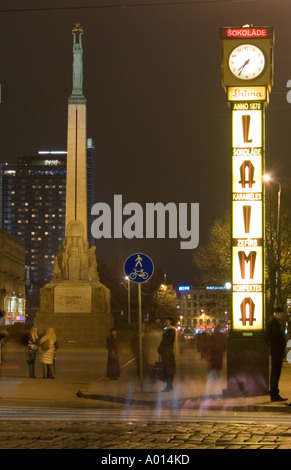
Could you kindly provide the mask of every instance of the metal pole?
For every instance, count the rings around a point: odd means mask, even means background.
[[[142,339],[142,315],[141,296],[141,283],[138,283],[138,301],[139,321],[139,361],[140,381],[140,390],[142,393],[143,389],[143,368]]]
[[[277,218],[277,260],[276,281],[276,286],[275,301],[276,305],[279,305],[279,297],[281,302],[280,290],[281,278],[280,268],[281,252],[281,241],[280,220],[280,213],[281,195],[281,191],[282,191],[280,182],[276,180],[274,180],[278,185],[279,186],[278,191],[278,197]]]

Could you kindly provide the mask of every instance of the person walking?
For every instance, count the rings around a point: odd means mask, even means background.
[[[53,328],[48,328],[45,335],[40,339],[39,343],[42,349],[40,360],[43,366],[43,378],[49,378],[54,379],[55,377],[54,371],[55,349],[56,340],[57,340],[55,332]]]
[[[161,334],[154,325],[148,324],[145,326],[142,344],[143,348],[144,368],[144,373],[148,378],[150,383],[155,383],[156,380],[154,368],[155,363],[157,363],[159,359],[158,351],[157,350],[161,341]]]
[[[35,365],[36,357],[38,346],[38,336],[37,329],[36,327],[32,327],[28,338],[28,360],[27,360],[29,367],[29,377],[31,378],[35,378]]]
[[[282,307],[278,307],[274,309],[274,315],[272,319],[268,322],[266,330],[269,343],[270,347],[271,365],[270,384],[270,395],[271,401],[286,401],[288,398],[282,398],[279,393],[279,381],[281,373],[283,359],[286,346],[286,342],[282,327],[282,322],[286,316],[285,311]]]
[[[166,387],[161,392],[168,392],[173,390],[173,383],[174,375],[176,371],[175,353],[177,353],[177,338],[176,334],[175,321],[173,317],[166,317],[165,322],[166,326],[164,330],[160,344],[158,348],[158,353],[161,357],[162,362],[165,376],[166,383]]]
[[[207,356],[209,367],[209,371],[212,371],[214,376],[220,377],[221,372],[223,363],[224,353],[226,352],[227,346],[226,338],[226,334],[221,332],[218,326],[214,330],[214,331],[209,337],[208,349]]]
[[[107,367],[107,377],[111,380],[115,380],[120,377],[119,353],[119,348],[118,344],[117,331],[115,328],[112,328],[110,334],[107,339],[106,345],[107,345],[108,354]]]

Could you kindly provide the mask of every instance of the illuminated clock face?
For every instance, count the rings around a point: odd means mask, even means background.
[[[233,49],[229,57],[229,68],[235,77],[244,80],[251,80],[256,78],[263,72],[265,65],[265,57],[262,51],[257,46],[250,44],[243,44]]]

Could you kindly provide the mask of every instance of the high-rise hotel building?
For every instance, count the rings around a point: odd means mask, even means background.
[[[1,227],[22,241],[27,251],[26,262],[29,272],[30,285],[34,288],[38,288],[51,280],[54,258],[58,251],[58,247],[63,244],[65,236],[66,173],[66,152],[48,152],[40,151],[37,156],[27,157],[19,157],[16,164],[1,164],[0,190],[1,206]],[[88,222],[91,220],[91,208],[94,203],[95,195],[95,149],[91,138],[87,140],[87,180]],[[88,240],[90,245],[94,244],[91,233],[91,224],[88,223]]]

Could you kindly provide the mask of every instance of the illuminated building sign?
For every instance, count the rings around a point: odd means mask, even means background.
[[[57,160],[45,160],[45,165],[55,165],[53,166],[59,165],[59,161]]]
[[[224,290],[227,288],[224,286],[206,286],[206,290]]]
[[[233,87],[229,92],[230,97],[242,93],[249,97],[257,92],[259,100],[242,100],[239,96],[236,101],[230,99],[232,111],[232,240],[232,270],[233,330],[263,330],[264,306],[263,296],[264,274],[264,254],[263,190],[262,177],[264,165],[264,145],[263,141],[264,103],[260,96],[266,96],[263,90],[254,90],[250,87],[244,88],[239,93],[238,88]]]
[[[266,87],[256,86],[258,87],[228,87],[227,92],[227,97],[228,101],[245,101],[262,100],[264,101],[268,99],[268,96]]]
[[[179,286],[179,291],[190,291],[190,289],[191,291],[190,286]]]
[[[231,28],[233,27],[227,28],[221,28],[221,39],[228,39],[232,38],[236,39],[259,38],[259,39],[266,38],[273,38],[273,27],[251,27]]]

